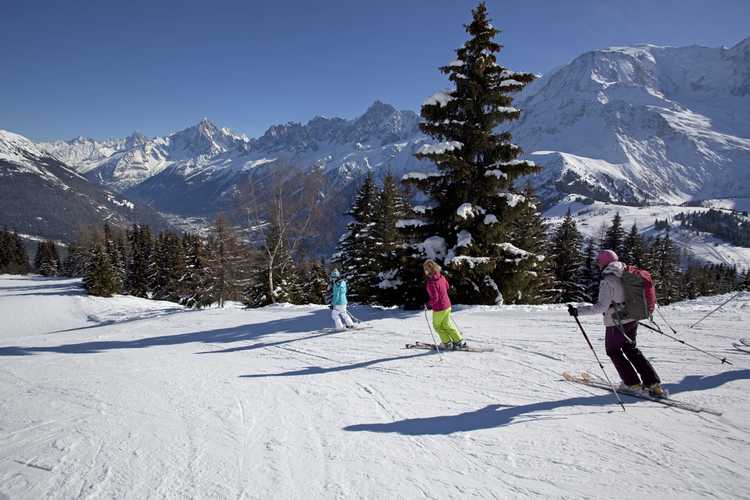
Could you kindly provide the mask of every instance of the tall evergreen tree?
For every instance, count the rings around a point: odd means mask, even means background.
[[[177,234],[170,232],[162,232],[155,240],[153,250],[151,281],[150,286],[154,299],[178,302],[184,296],[185,288],[183,281],[187,270],[186,265],[186,258],[182,242]]]
[[[533,162],[516,160],[522,149],[512,143],[510,132],[495,132],[499,125],[519,118],[520,110],[513,107],[511,93],[520,91],[534,78],[533,74],[514,72],[498,64],[495,57],[502,47],[494,40],[499,31],[489,23],[485,3],[472,10],[473,20],[466,28],[470,38],[457,52],[456,60],[440,69],[455,86],[451,91],[437,93],[425,101],[422,107],[420,129],[440,143],[422,146],[416,157],[432,161],[439,171],[432,174],[409,174],[403,179],[426,194],[432,206],[416,220],[404,222],[410,229],[410,261],[404,262],[410,269],[419,268],[421,259],[433,257],[442,262],[456,290],[456,297],[460,302],[489,304],[524,301],[523,292],[517,288],[517,274],[531,271],[537,260],[534,252],[512,244],[513,224],[520,215],[525,198],[514,190],[513,182],[519,177],[539,170]],[[421,302],[421,297],[403,297],[408,302]]]
[[[127,267],[125,246],[121,236],[117,237],[114,234],[110,225],[107,223],[104,224],[104,250],[110,261],[113,270],[114,280],[114,285],[116,293],[120,293],[124,290],[127,277]]]
[[[87,263],[87,267],[83,282],[85,288],[88,294],[97,296],[108,297],[112,296],[115,291],[114,275],[111,262],[104,249],[100,243],[96,243],[90,250],[91,257]]]
[[[527,184],[522,193],[524,200],[519,206],[519,212],[511,224],[511,231],[510,242],[517,247],[524,249],[536,255],[535,259],[531,261],[527,271],[514,274],[512,283],[505,283],[520,293],[520,302],[535,304],[543,302],[547,293],[543,292],[552,285],[553,278],[550,264],[545,255],[548,242],[548,225],[542,214],[537,207],[540,205],[530,184]]]
[[[149,278],[152,274],[152,254],[153,242],[152,235],[148,226],[133,225],[131,229],[128,233],[128,240],[130,245],[131,253],[129,261],[127,281],[127,290],[129,294],[140,297],[148,297],[150,290],[150,282]]]
[[[598,298],[600,278],[600,273],[596,264],[597,250],[596,243],[594,238],[589,238],[586,243],[585,249],[583,255],[583,264],[582,266],[580,280],[584,288],[584,300],[595,302]]]
[[[179,302],[191,308],[198,309],[209,306],[214,302],[213,295],[213,283],[210,276],[208,268],[208,259],[203,241],[197,235],[189,234],[184,234],[182,241],[183,250],[185,253],[185,273],[181,280],[183,289],[183,294]]]
[[[360,302],[371,302],[371,288],[376,276],[377,257],[379,250],[375,243],[376,209],[379,192],[371,173],[369,172],[357,193],[351,210],[346,214],[354,219],[347,226],[347,231],[340,240],[333,262],[347,281],[350,299]]]
[[[32,269],[29,260],[23,241],[15,231],[12,233],[5,229],[0,232],[0,273],[17,274],[25,274],[31,272]]]
[[[584,261],[581,249],[581,242],[582,238],[569,209],[562,223],[556,230],[552,238],[551,249],[552,271],[554,280],[549,299],[555,303],[584,301],[587,299],[586,288],[581,278]]]
[[[649,269],[654,279],[657,296],[658,304],[669,304],[679,299],[680,295],[680,283],[682,279],[682,274],[679,267],[679,256],[667,230],[663,237],[659,236],[651,244],[648,257]]]
[[[400,189],[396,179],[390,173],[385,176],[382,189],[378,197],[375,213],[374,236],[374,246],[376,253],[373,267],[376,272],[370,286],[372,295],[378,303],[389,306],[402,303],[398,285],[394,287],[388,279],[396,274],[401,265],[401,250],[403,243],[402,233],[398,229],[398,221],[405,219],[410,212],[410,206],[406,193]]]
[[[604,240],[601,248],[612,250],[620,256],[623,252],[623,246],[625,239],[625,231],[622,224],[622,219],[618,211],[612,219],[612,224],[606,231]]]
[[[44,276],[55,276],[60,274],[62,270],[62,267],[59,255],[55,243],[50,240],[46,240],[38,243],[34,264],[34,271]]]
[[[213,281],[214,296],[219,306],[223,307],[225,301],[238,298],[241,291],[239,286],[246,271],[245,266],[248,258],[244,253],[242,247],[234,233],[223,216],[219,216],[214,223],[209,241],[210,253],[211,258],[209,264]]]
[[[628,264],[642,268],[645,263],[645,249],[643,240],[639,232],[636,224],[634,223],[625,239],[624,238],[622,249],[622,255],[620,256],[620,260]]]

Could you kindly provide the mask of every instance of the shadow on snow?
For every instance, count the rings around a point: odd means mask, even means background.
[[[609,406],[616,405],[617,401],[611,393],[594,396],[569,398],[555,401],[547,401],[515,406],[495,404],[473,411],[452,415],[407,419],[386,423],[357,424],[345,427],[344,430],[358,432],[396,433],[404,435],[441,435],[501,427],[530,420],[536,420],[555,417],[554,415],[544,416],[537,413],[564,407],[585,406]],[[711,389],[733,381],[750,379],[750,369],[742,369],[706,376],[686,376],[677,384],[665,384],[672,394]],[[635,398],[624,396],[623,403],[630,404],[637,402]],[[517,419],[525,415],[527,419]]]
[[[316,333],[316,330],[332,326],[329,309],[320,309],[290,318],[284,318],[258,323],[251,323],[234,327],[144,338],[131,340],[122,340],[92,341],[51,346],[12,346],[0,347],[0,356],[19,356],[45,352],[75,354],[89,354],[121,349],[133,349],[194,343],[219,344],[249,341],[275,334],[313,333],[313,335],[302,336],[271,343],[264,342],[248,346],[240,346],[214,351],[205,351],[199,354],[214,353],[227,353],[273,346],[327,335],[328,333]],[[120,324],[139,320],[130,318],[125,320],[111,322],[79,328],[72,331]],[[379,318],[376,310],[357,311],[363,320]],[[399,310],[396,315],[407,315],[412,313]],[[387,317],[391,318],[395,316],[391,311]],[[248,317],[252,318],[252,311],[248,311]],[[153,323],[147,328],[154,328]]]

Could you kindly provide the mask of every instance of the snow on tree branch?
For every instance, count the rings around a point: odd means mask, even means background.
[[[439,154],[443,154],[449,151],[453,151],[457,149],[461,149],[464,145],[458,141],[448,141],[431,145],[427,144],[420,147],[416,154],[420,155]]]

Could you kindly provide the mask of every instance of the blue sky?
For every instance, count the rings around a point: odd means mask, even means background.
[[[190,1],[30,1],[3,0],[0,10],[0,127],[41,140],[81,135],[99,138],[126,136],[136,129],[152,137],[191,126],[203,117],[254,137],[262,134],[270,125],[292,121],[305,122],[317,114],[350,118],[360,115],[376,98],[402,109],[417,110],[423,99],[448,84],[437,68],[453,59],[455,49],[467,39],[462,24],[469,22],[473,0],[362,0]],[[638,44],[731,46],[750,35],[750,0],[488,0],[488,9],[495,25],[503,31],[499,40],[505,47],[499,62],[517,70],[544,72],[588,50],[615,45]]]

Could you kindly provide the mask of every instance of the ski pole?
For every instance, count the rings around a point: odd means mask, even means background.
[[[577,324],[587,343],[595,357],[604,375],[623,410],[625,412],[626,410],[622,401],[618,393],[608,375],[595,350],[579,320],[577,315],[573,315],[574,318]],[[569,310],[573,307],[569,306]]]
[[[444,356],[437,342],[435,337],[431,326],[429,320],[427,313],[427,308],[425,305],[424,310],[424,314],[433,342],[435,346],[436,350],[440,356],[441,361],[444,361]]]
[[[657,305],[656,310],[657,312],[661,318],[670,330],[671,330],[676,336],[677,332],[670,324],[662,313],[660,309]],[[652,319],[651,321],[655,323],[656,324]]]
[[[639,325],[656,332],[700,352],[719,360],[724,364],[725,363],[731,365],[733,364],[729,361],[728,361],[726,357],[722,358],[699,348],[690,344],[686,342],[681,339],[674,337],[662,331],[661,329],[652,327],[649,325],[639,322]]]
[[[698,321],[693,324],[688,328],[691,329],[695,326],[700,323],[711,315],[717,311],[722,307],[743,293],[743,291],[739,291],[739,292],[728,299],[713,310],[711,311]]]

